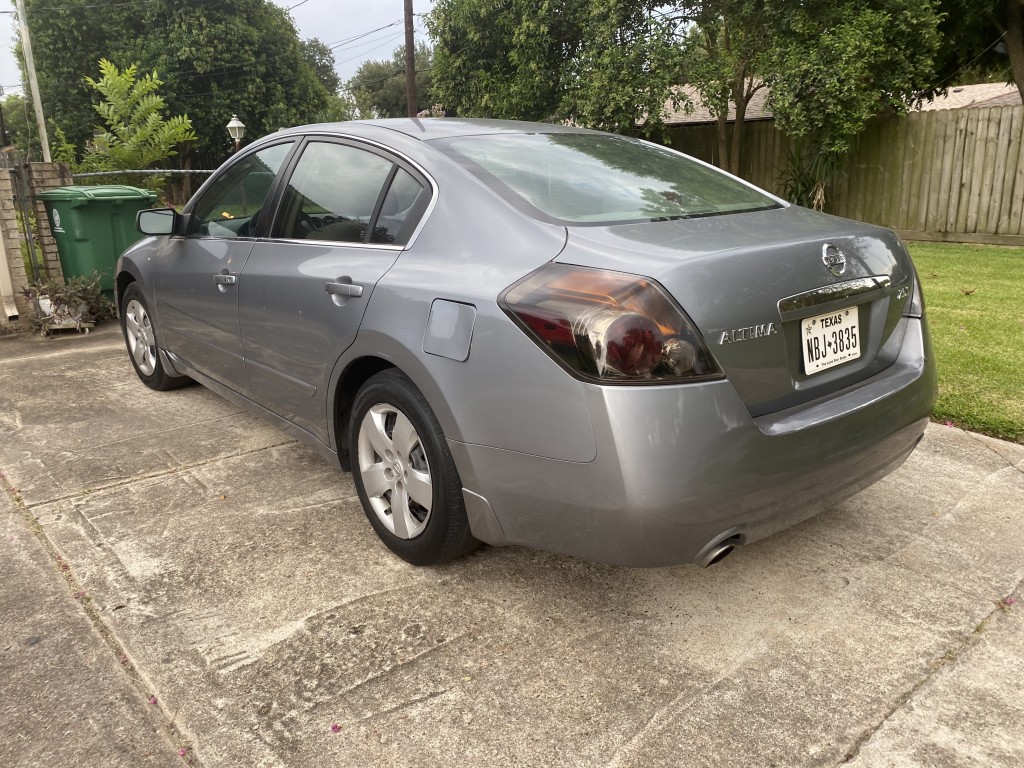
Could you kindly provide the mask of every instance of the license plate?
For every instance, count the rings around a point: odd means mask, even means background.
[[[804,319],[801,322],[801,333],[805,374],[810,375],[858,358],[862,355],[859,331],[859,306]]]

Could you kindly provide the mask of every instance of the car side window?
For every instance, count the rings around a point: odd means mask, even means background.
[[[261,150],[234,164],[218,177],[193,208],[188,231],[188,235],[230,238],[252,237],[275,177],[295,142],[284,142]]]
[[[430,193],[420,182],[402,168],[397,168],[393,179],[383,202],[370,239],[371,243],[406,244],[429,203]]]
[[[368,227],[380,200],[382,191],[394,168],[394,162],[374,153],[348,145],[328,142],[312,142],[303,151],[286,189],[280,220],[275,230],[275,236],[290,239],[302,239],[359,243],[366,242]]]

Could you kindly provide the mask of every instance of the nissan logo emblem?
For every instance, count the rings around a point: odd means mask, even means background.
[[[837,277],[841,276],[845,273],[847,265],[847,259],[840,249],[832,243],[826,243],[822,249],[822,261],[831,273]]]

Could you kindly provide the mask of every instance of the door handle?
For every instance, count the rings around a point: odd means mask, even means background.
[[[335,296],[354,297],[361,297],[363,293],[363,286],[349,282],[328,282],[325,286],[327,293]]]
[[[234,285],[237,281],[237,276],[229,274],[215,274],[213,277],[215,283],[221,285]]]

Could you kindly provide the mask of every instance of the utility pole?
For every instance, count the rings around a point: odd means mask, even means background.
[[[417,106],[415,61],[413,4],[412,0],[404,0],[405,18],[405,64],[407,108],[409,117],[415,117],[417,113]]]
[[[51,158],[45,121],[43,113],[33,56],[24,0],[17,0],[16,4],[17,8],[23,50],[36,118],[42,152],[43,161],[49,163]]]

